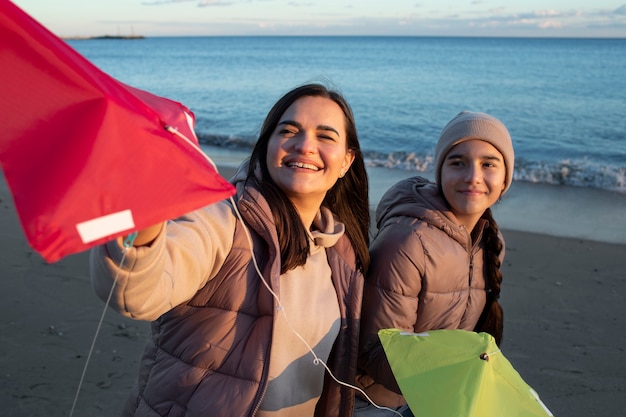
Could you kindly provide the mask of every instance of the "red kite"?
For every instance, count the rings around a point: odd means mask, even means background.
[[[123,84],[102,71],[8,0],[0,0],[0,161],[22,225],[30,245],[49,263],[125,234],[180,215],[231,196],[235,189],[217,171],[200,149],[193,128],[194,116],[184,105]]]

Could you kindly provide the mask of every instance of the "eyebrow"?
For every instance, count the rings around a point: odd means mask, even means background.
[[[300,129],[302,129],[302,125],[299,122],[291,120],[284,120],[280,122],[279,121],[278,125],[290,125],[295,126]],[[340,136],[340,134],[336,129],[331,126],[324,125],[320,125],[315,128],[318,130],[330,131],[333,132],[339,136]]]

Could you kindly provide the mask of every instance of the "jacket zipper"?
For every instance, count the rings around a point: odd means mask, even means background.
[[[267,377],[266,376],[261,379],[266,381],[265,382],[262,389],[261,395],[259,399],[255,405],[252,411],[251,416],[255,416],[258,411],[266,393],[268,384],[267,381]],[[266,367],[269,371],[269,362]]]

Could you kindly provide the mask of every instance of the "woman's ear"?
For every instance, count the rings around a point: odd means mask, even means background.
[[[355,154],[354,154],[353,150],[349,149],[344,158],[344,159],[340,173],[340,178],[344,176],[350,168],[350,167],[353,162],[355,158]]]

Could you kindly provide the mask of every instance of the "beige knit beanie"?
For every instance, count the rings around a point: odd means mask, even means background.
[[[485,141],[494,146],[502,155],[504,159],[506,170],[505,186],[502,194],[507,191],[511,184],[514,170],[514,152],[510,135],[507,129],[501,121],[490,115],[484,113],[464,111],[455,116],[442,130],[435,151],[434,159],[436,164],[435,167],[435,181],[440,184],[440,177],[443,160],[452,147],[462,142],[473,139],[477,139]]]

